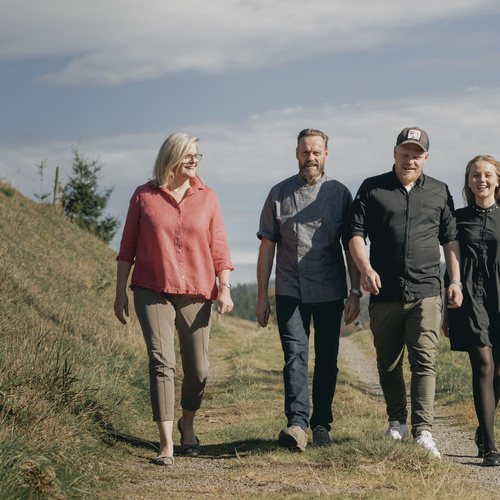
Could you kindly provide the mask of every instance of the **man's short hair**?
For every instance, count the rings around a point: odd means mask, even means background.
[[[297,138],[297,144],[299,144],[301,139],[304,137],[309,136],[317,136],[322,137],[325,143],[325,148],[328,148],[328,136],[323,132],[319,130],[313,129],[307,128],[309,129],[305,129],[300,132]]]

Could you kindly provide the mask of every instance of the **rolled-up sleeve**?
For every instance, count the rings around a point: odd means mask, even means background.
[[[446,202],[442,211],[440,224],[439,237],[440,244],[443,245],[449,242],[457,240],[458,233],[456,224],[456,220],[454,214],[454,204],[452,196],[449,191],[448,187],[446,185],[446,195],[447,197]]]
[[[129,202],[129,207],[123,232],[119,252],[116,260],[122,260],[134,262],[139,234],[140,220],[140,212],[139,197],[136,189],[136,191]]]
[[[234,270],[231,260],[229,248],[221,211],[220,205],[216,196],[215,195],[213,216],[210,223],[211,244],[211,253],[215,271],[217,273],[223,270]]]
[[[346,232],[348,242],[355,236],[359,236],[365,240],[367,235],[366,220],[366,210],[368,198],[368,190],[366,186],[366,182],[364,182],[359,189],[353,202],[351,207],[349,221],[349,226]]]

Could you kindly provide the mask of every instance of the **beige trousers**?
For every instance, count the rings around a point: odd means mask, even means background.
[[[209,365],[208,360],[209,335],[211,323],[211,301],[197,295],[166,294],[140,287],[134,287],[134,306],[145,338],[149,360],[150,392],[153,417],[153,421],[163,421],[174,420],[174,378],[176,363],[174,347],[175,329],[178,332],[180,351],[184,376],[181,389],[181,408],[195,412],[200,407],[206,383]]]

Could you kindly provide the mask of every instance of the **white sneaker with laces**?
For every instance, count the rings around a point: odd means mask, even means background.
[[[414,444],[427,450],[436,458],[441,458],[441,454],[437,449],[436,444],[432,437],[432,434],[428,431],[423,431],[414,438]]]
[[[385,435],[385,439],[400,440],[406,438],[409,434],[408,424],[406,423],[401,424],[399,421],[389,421],[389,425]]]

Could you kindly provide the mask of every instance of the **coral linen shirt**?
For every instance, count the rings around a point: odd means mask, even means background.
[[[178,204],[167,188],[156,187],[150,182],[138,187],[131,199],[117,259],[134,262],[134,267],[130,287],[139,286],[165,293],[201,295],[210,300],[215,300],[217,296],[216,273],[226,269],[233,270],[219,203],[215,192],[195,176],[183,200]]]

